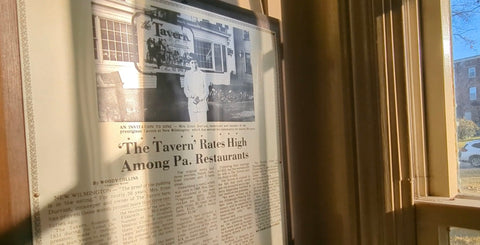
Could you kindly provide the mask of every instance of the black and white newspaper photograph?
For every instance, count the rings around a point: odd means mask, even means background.
[[[250,35],[249,31],[229,25],[224,21],[212,19],[200,18],[152,5],[128,13],[108,2],[98,1],[94,4],[100,8],[109,8],[108,16],[104,16],[100,10],[93,17],[93,36],[95,59],[98,68],[97,79],[99,121],[134,122],[140,121],[151,122],[178,122],[185,121],[196,122],[241,121],[246,122],[255,120]],[[127,22],[122,20],[132,20]]]
[[[248,15],[234,7],[221,7],[198,0],[196,7],[176,1],[162,0],[106,0],[74,1],[52,0],[49,4],[36,0],[19,0],[21,43],[29,181],[34,244],[253,244],[257,245],[286,244],[285,156],[282,117],[282,102],[278,28],[270,28],[270,22],[254,14]]]

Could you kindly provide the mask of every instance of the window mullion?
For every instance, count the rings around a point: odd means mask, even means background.
[[[422,38],[423,44],[422,48],[423,60],[423,75],[425,87],[427,142],[427,152],[429,195],[437,196],[452,197],[457,194],[457,166],[456,135],[454,95],[450,32],[450,1],[421,1],[422,5]]]

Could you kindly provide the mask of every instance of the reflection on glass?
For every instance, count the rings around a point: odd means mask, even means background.
[[[479,29],[480,23],[480,2],[476,0],[451,0],[452,34],[454,73],[456,104],[457,132],[459,155],[459,173],[458,171],[459,192],[465,194],[480,194],[480,98],[478,94],[480,86],[480,76],[477,72],[480,68],[480,33]],[[455,243],[458,244],[471,244],[469,243]]]
[[[449,236],[450,237],[449,242],[450,245],[475,245],[480,244],[480,231],[454,227],[450,227]]]

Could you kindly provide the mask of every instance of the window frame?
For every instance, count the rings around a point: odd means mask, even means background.
[[[363,100],[372,101],[361,85],[365,81],[375,79],[360,72],[367,66],[360,51],[354,50],[358,35],[356,28],[374,37],[367,37],[356,48],[361,50],[373,43],[377,45],[374,56],[378,88],[365,88],[369,91],[378,91],[380,137],[382,142],[380,151],[383,156],[380,182],[365,180],[372,177],[372,173],[364,169],[375,167],[364,161],[366,153],[362,152],[362,145],[357,144],[358,152],[357,169],[361,185],[359,189],[361,218],[360,219],[362,240],[366,238],[383,241],[383,244],[448,244],[449,226],[472,229],[480,229],[480,221],[474,218],[480,214],[480,206],[466,196],[457,195],[457,156],[454,93],[450,32],[450,12],[450,1],[434,0],[372,0],[369,7],[373,9],[371,14],[367,8],[363,14],[370,14],[375,29],[362,28],[357,25],[369,26],[352,16],[350,22],[353,31],[350,36],[354,42],[353,55],[358,55],[358,60],[353,60],[354,73],[355,107],[359,114],[365,116]],[[357,142],[368,142],[367,135],[363,136],[363,132],[369,129],[368,125],[364,125],[361,119],[357,119]],[[351,0],[351,14],[362,10],[362,6]],[[368,192],[376,184],[385,191],[379,195]],[[364,212],[385,211],[380,218]],[[378,221],[379,227],[368,225]],[[361,208],[372,205],[373,209]],[[378,237],[370,237],[375,233]]]
[[[469,100],[472,101],[476,101],[477,99],[477,87],[469,87]]]
[[[475,78],[476,76],[476,67],[472,66],[473,67],[469,67],[468,70],[468,78]]]
[[[422,171],[416,171],[414,176],[417,181],[413,187],[417,190],[419,185],[426,186],[426,193],[416,192],[414,203],[416,211],[416,220],[417,244],[449,244],[449,227],[455,227],[480,230],[480,222],[477,218],[480,214],[480,203],[477,197],[458,194],[458,174],[455,115],[454,82],[451,40],[451,30],[450,1],[446,0],[426,1],[415,0],[420,8],[419,15],[419,28],[423,31],[418,38],[424,44],[421,49],[422,79],[418,81],[409,81],[424,83],[425,111],[425,123],[424,133],[416,137],[424,137],[426,144],[426,162],[416,162],[411,166],[415,169],[422,169]],[[406,62],[417,62],[410,59]],[[424,175],[424,178],[417,178]]]
[[[96,15],[92,15],[92,21],[94,22],[92,26],[93,30],[94,51],[95,61],[102,63],[109,63],[114,64],[119,63],[138,63],[140,59],[139,55],[138,48],[137,34],[133,31],[131,35],[134,43],[130,44],[130,39],[127,32],[127,42],[125,43],[128,47],[128,52],[122,51],[122,55],[128,54],[128,60],[113,60],[109,58],[107,59],[104,58],[104,51],[108,52],[110,56],[111,51],[107,46],[107,49],[104,49],[103,44],[101,21],[104,20],[105,22],[109,21],[114,23],[114,26],[117,22],[119,24],[126,25],[127,31],[128,33],[129,27],[133,30],[133,26],[130,23],[119,20],[111,19],[107,17]],[[133,45],[136,50],[130,51],[130,45]],[[121,45],[125,45],[123,41],[121,41]],[[113,40],[114,44],[118,41]],[[106,42],[112,42],[111,39]],[[132,55],[135,55],[132,61]]]
[[[472,120],[472,115],[471,111],[465,111],[463,117],[464,119],[468,120]]]
[[[210,50],[212,53],[211,60],[212,68],[201,66],[202,62],[200,60],[199,62],[199,66],[202,70],[207,71],[209,71],[217,73],[222,73],[226,72],[226,54],[223,52],[227,49],[224,50],[225,45],[208,40],[206,40],[199,38],[195,38],[194,41],[194,49],[196,54],[200,53],[198,51],[197,42],[206,43],[210,44]],[[215,50],[215,45],[219,45],[219,55]],[[220,58],[219,63],[217,63],[216,58]],[[217,66],[218,66],[222,69],[217,70]]]

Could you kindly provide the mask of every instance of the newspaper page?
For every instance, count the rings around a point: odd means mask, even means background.
[[[275,34],[267,29],[204,10],[169,1],[98,0],[84,1],[53,0],[48,2],[35,0],[18,0],[22,53],[22,63],[34,244],[286,244],[285,231],[282,140],[280,125],[278,60]]]

